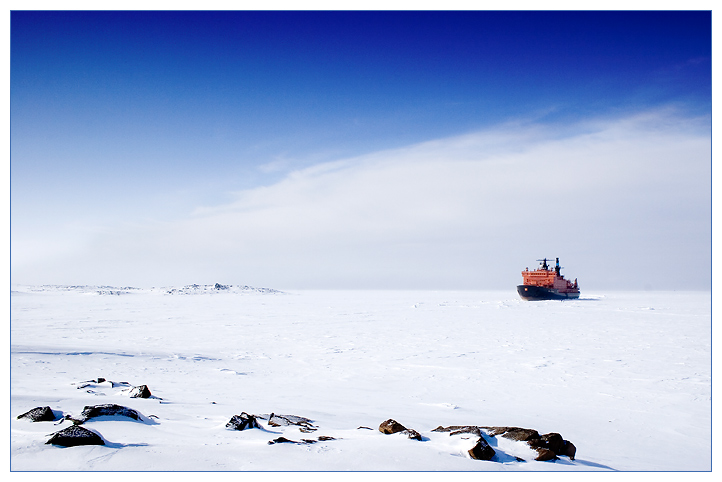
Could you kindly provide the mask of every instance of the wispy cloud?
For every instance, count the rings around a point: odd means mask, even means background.
[[[709,119],[686,119],[671,110],[659,110],[617,119],[603,119],[558,126],[521,122],[469,134],[312,166],[292,172],[275,184],[235,193],[233,203],[199,208],[183,221],[115,228],[78,244],[76,252],[35,264],[30,250],[42,251],[42,246],[18,247],[12,258],[17,277],[59,279],[148,284],[218,281],[284,287],[508,288],[518,282],[518,271],[542,256],[561,256],[580,283],[605,287],[670,287],[670,283],[692,283],[697,289],[709,284],[710,148]],[[666,259],[684,256],[689,271],[672,281],[661,273]],[[615,270],[607,263],[617,261]]]

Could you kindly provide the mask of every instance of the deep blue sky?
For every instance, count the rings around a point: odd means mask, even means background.
[[[233,200],[234,193],[278,182],[294,171],[327,162],[474,132],[522,119],[566,132],[583,129],[584,120],[617,118],[659,108],[674,108],[679,116],[697,118],[711,115],[711,12],[92,12],[49,12],[15,11],[11,13],[11,165],[13,230],[17,235],[47,237],[48,226],[86,225],[180,220],[198,207],[219,205]]]

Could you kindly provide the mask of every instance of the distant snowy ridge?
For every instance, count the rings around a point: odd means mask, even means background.
[[[117,287],[102,285],[34,285],[32,286],[13,286],[12,293],[29,293],[52,292],[73,292],[89,294],[100,294],[109,295],[130,294],[128,293],[151,291],[133,287]]]
[[[225,293],[263,293],[267,294],[282,293],[281,291],[270,288],[260,288],[244,285],[225,285],[218,283],[208,285],[203,285],[195,284],[178,287],[154,287],[150,288],[122,287],[118,287],[103,285],[47,285],[25,286],[13,286],[12,293],[66,292],[74,292],[86,294],[109,295],[120,295],[140,293],[155,293],[175,295],[195,295]]]
[[[219,283],[215,283],[214,285],[199,285],[197,284],[189,285],[179,288],[165,288],[165,292],[168,294],[185,294],[190,295],[203,294],[226,293],[253,292],[264,293],[281,293],[280,291],[269,288],[257,288],[245,285],[241,286],[227,285],[223,285]]]

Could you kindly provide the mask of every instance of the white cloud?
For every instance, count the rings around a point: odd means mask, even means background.
[[[134,284],[166,284],[214,281],[284,287],[508,288],[518,282],[519,271],[541,256],[561,256],[570,276],[599,287],[673,287],[674,283],[695,282],[695,289],[709,284],[710,148],[709,119],[683,119],[672,111],[657,111],[615,120],[597,120],[569,126],[512,123],[489,130],[319,165],[293,172],[276,184],[238,192],[232,204],[200,208],[183,221],[113,229],[85,242],[76,254],[37,266],[13,256],[13,270],[19,274],[87,282]],[[662,279],[662,266],[667,258],[685,257],[689,272],[674,279]],[[622,265],[618,273],[607,263],[616,260]]]

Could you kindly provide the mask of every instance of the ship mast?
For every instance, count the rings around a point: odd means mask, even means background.
[[[547,264],[547,259],[545,258],[543,259],[539,259],[536,261],[540,261],[543,263],[540,265],[540,269],[547,271],[549,268]]]

